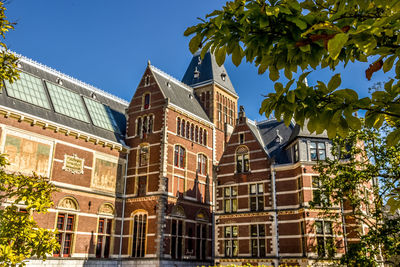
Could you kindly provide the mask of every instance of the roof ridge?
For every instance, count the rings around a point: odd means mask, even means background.
[[[71,82],[83,87],[89,90],[97,93],[113,100],[127,106],[129,105],[129,102],[121,98],[111,94],[94,86],[79,80],[78,79],[66,74],[59,71],[55,69],[38,62],[32,59],[22,55],[10,50],[7,50],[11,53],[15,55],[20,59],[35,66],[44,70],[50,72],[59,77],[70,81]]]
[[[150,65],[150,68],[157,72],[161,75],[177,84],[178,85],[182,86],[185,89],[193,93],[193,88],[186,84],[180,81],[174,77],[158,68],[152,65]]]

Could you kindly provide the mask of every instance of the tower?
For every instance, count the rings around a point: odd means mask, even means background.
[[[194,88],[194,91],[205,111],[218,130],[224,133],[225,142],[228,141],[236,122],[237,106],[238,96],[233,86],[225,68],[224,65],[219,66],[216,61],[215,56],[209,51],[205,54],[202,60],[199,51],[193,57],[182,79],[182,82]]]

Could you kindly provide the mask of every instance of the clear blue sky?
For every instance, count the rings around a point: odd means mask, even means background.
[[[6,42],[11,50],[93,85],[129,101],[133,95],[139,81],[146,67],[148,59],[152,64],[180,80],[189,64],[192,55],[188,49],[189,38],[182,36],[187,27],[198,23],[197,17],[202,17],[223,5],[226,1],[214,0],[161,0],[157,1],[123,0],[113,1],[107,0],[11,0],[7,5],[8,10],[6,14],[11,21],[17,22],[15,30],[6,35]],[[264,118],[257,113],[264,95],[273,90],[273,84],[268,78],[268,72],[263,75],[258,75],[257,70],[253,65],[244,63],[238,68],[234,66],[228,57],[225,66],[239,97],[239,105],[244,105],[248,118],[260,120]],[[365,63],[349,66],[342,72],[343,88],[357,89],[361,96],[367,95],[369,86],[385,77],[381,72],[374,74],[372,81],[368,82],[363,73],[369,64]],[[326,71],[312,73],[308,83],[313,84],[318,80],[328,81],[330,74]]]

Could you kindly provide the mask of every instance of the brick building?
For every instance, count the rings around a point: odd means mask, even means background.
[[[243,109],[237,112],[237,95],[224,66],[218,66],[213,55],[208,52],[202,60],[197,53],[192,59],[181,82],[148,64],[130,103],[75,79],[24,57],[20,61],[21,79],[13,84],[6,83],[0,97],[0,150],[9,155],[9,171],[20,171],[26,174],[34,172],[48,177],[60,190],[53,195],[54,207],[45,215],[32,214],[41,227],[59,230],[58,238],[62,248],[47,261],[52,265],[123,265],[186,266],[207,265],[216,262],[222,264],[240,263],[267,264],[289,263],[307,265],[319,256],[344,253],[343,224],[318,218],[317,211],[309,209],[308,201],[314,199],[326,200],[319,193],[312,169],[315,160],[329,157],[330,144],[326,135],[313,135],[295,125],[287,127],[282,123],[272,120],[257,123],[247,119]],[[337,250],[332,252],[328,245],[333,243]],[[41,264],[32,259],[30,265]],[[340,206],[332,212],[341,212]]]

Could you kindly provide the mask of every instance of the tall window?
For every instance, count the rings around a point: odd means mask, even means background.
[[[145,109],[149,109],[150,105],[150,93],[146,93],[144,96],[143,104],[143,108]]]
[[[198,166],[197,168],[199,173],[203,175],[206,175],[207,173],[207,158],[206,156],[202,154],[198,154]]]
[[[296,143],[293,147],[293,158],[294,162],[298,162],[299,160],[299,143]]]
[[[195,125],[191,124],[190,136],[190,140],[194,141],[194,126]]]
[[[310,142],[310,152],[311,160],[315,161],[318,160],[325,160],[326,158],[326,150],[325,143],[323,142],[317,142],[314,141]]]
[[[239,144],[243,144],[244,143],[244,139],[245,139],[244,133],[239,133]]]
[[[58,214],[57,221],[57,225],[58,233],[56,236],[57,240],[60,245],[60,250],[55,252],[54,255],[55,256],[69,257],[71,254],[73,235],[74,230],[75,216],[70,214]]]
[[[251,249],[252,257],[264,257],[266,253],[265,244],[265,225],[261,224],[257,224],[259,225],[252,225],[250,226],[251,238]]]
[[[224,227],[225,247],[225,257],[237,257],[238,255],[238,239],[237,241],[238,233],[238,226],[226,226]]]
[[[177,145],[175,146],[174,165],[177,167],[181,168],[185,168],[185,149],[181,146]]]
[[[249,155],[248,150],[246,147],[242,146],[238,148],[236,154],[236,162],[237,172],[239,173],[248,172],[249,170]]]
[[[208,131],[204,130],[203,135],[203,145],[207,146],[207,132]]]
[[[177,118],[177,135],[180,135],[181,130],[180,132],[181,128],[181,119],[179,118]]]
[[[199,131],[198,126],[195,126],[195,140],[193,141],[198,142],[199,140],[198,141],[199,136]]]
[[[190,124],[188,121],[186,124],[186,138],[190,139]]]
[[[147,145],[142,145],[140,146],[139,157],[139,165],[140,167],[145,166],[147,166],[149,162],[149,146]]]
[[[96,250],[96,257],[99,258],[108,258],[110,254],[111,235],[112,223],[112,219],[103,218],[99,218],[98,229],[97,243]]]
[[[204,129],[200,128],[199,133],[199,143],[202,144],[203,140],[203,130]]]
[[[147,219],[147,215],[145,214],[136,214],[134,217],[133,223],[133,227],[132,232],[133,232],[132,239],[133,240],[132,245],[132,257],[136,257],[136,258],[145,256],[146,231]]]
[[[250,210],[253,211],[259,211],[264,210],[264,192],[263,183],[258,183],[260,184],[251,184],[250,187]]]
[[[142,119],[140,116],[137,120],[137,131],[136,135],[139,136],[141,135],[142,129],[141,131],[142,127]]]
[[[196,226],[197,237],[196,248],[196,258],[199,259],[205,259],[206,257],[206,252],[207,248],[206,244],[207,236],[207,225],[202,223],[198,223]]]
[[[313,200],[313,201],[316,206],[330,205],[329,204],[329,199],[325,194],[321,192],[321,188],[322,186],[318,176],[313,176],[312,179]]]
[[[185,137],[185,120],[182,119],[181,126],[181,132],[180,130],[181,136]]]
[[[171,257],[174,259],[180,259],[182,258],[183,250],[183,221],[178,219],[172,219],[171,222]]]
[[[328,221],[316,221],[315,224],[315,230],[317,238],[317,252],[319,257],[326,257],[324,256],[332,257],[334,256],[335,250],[334,238],[333,235],[332,222]]]
[[[153,127],[153,115],[148,115],[150,116],[144,116],[143,118],[139,117],[137,120],[137,132],[136,134],[142,138],[146,136],[146,134],[152,133]]]
[[[297,182],[298,193],[299,205],[302,205],[303,201],[303,193],[302,189],[303,185],[302,180],[303,182],[302,177],[298,177]]]
[[[237,187],[235,186],[231,186],[229,187],[225,187],[224,190],[224,212],[226,213],[237,212]]]

